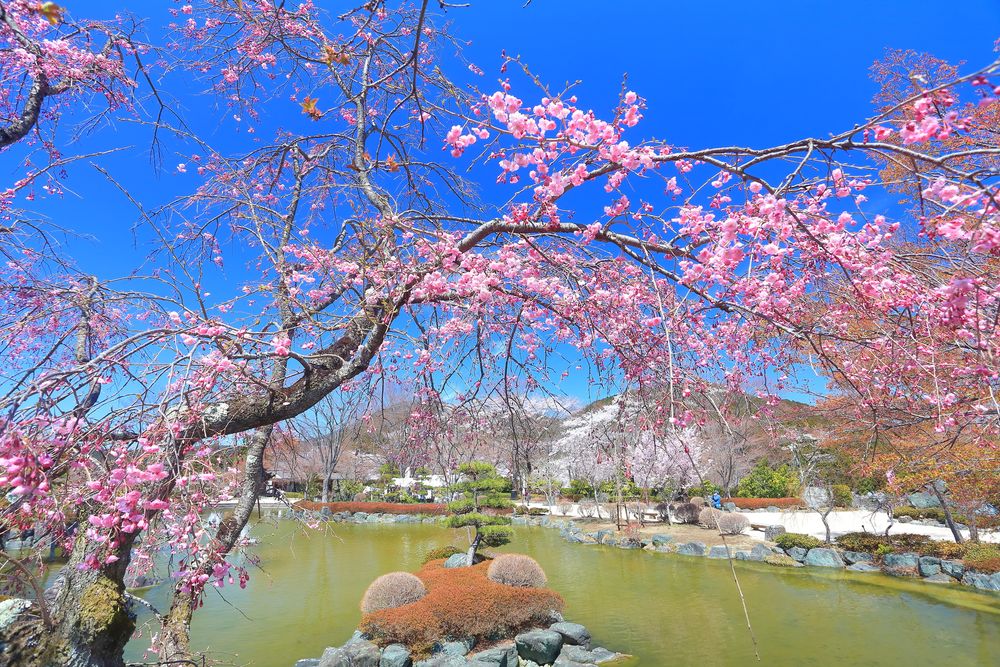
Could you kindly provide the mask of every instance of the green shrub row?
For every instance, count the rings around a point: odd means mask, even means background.
[[[786,550],[797,547],[809,550],[820,546],[824,543],[818,539],[809,535],[794,533],[785,533],[775,537],[775,543],[781,548]]]

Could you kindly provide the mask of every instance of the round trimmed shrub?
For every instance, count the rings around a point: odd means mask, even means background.
[[[750,523],[749,519],[745,515],[738,513],[722,513],[718,519],[719,526],[721,533],[728,535],[737,535],[741,534],[749,527]]]
[[[674,513],[677,520],[679,523],[693,524],[698,522],[700,509],[697,505],[690,503],[682,503],[675,508]]]
[[[519,554],[504,554],[495,558],[491,563],[487,572],[487,577],[494,582],[511,586],[539,588],[544,587],[547,582],[547,578],[542,568],[535,560],[528,556]]]
[[[704,497],[698,496],[694,496],[689,499],[688,503],[695,505],[699,507],[704,507],[708,504]]]
[[[406,572],[392,572],[379,577],[372,582],[364,594],[361,603],[361,609],[363,613],[370,613],[386,609],[398,607],[418,601],[427,594],[426,588],[421,580],[413,574]]]
[[[711,507],[706,507],[700,511],[698,519],[701,524],[711,528],[715,528],[717,519],[726,513]]]

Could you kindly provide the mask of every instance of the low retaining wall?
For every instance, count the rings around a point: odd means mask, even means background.
[[[554,613],[553,623],[547,628],[532,629],[496,643],[489,648],[476,652],[475,640],[459,639],[438,642],[432,655],[425,659],[414,661],[409,650],[401,644],[394,644],[381,648],[358,630],[343,646],[326,648],[321,658],[298,660],[293,667],[349,667],[355,665],[378,665],[382,667],[515,667],[521,665],[596,665],[616,661],[628,656],[592,645],[590,632],[580,624],[565,622],[558,613]]]

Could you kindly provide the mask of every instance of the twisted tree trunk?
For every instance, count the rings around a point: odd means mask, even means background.
[[[249,520],[264,483],[264,451],[274,430],[274,425],[269,425],[255,431],[248,447],[239,499],[232,515],[221,521],[216,531],[211,547],[207,552],[219,558],[225,558],[231,551]],[[156,647],[160,660],[186,659],[190,654],[190,626],[193,613],[199,601],[199,596],[179,584],[174,591],[170,608],[163,622]],[[210,574],[216,561],[210,558],[204,561],[199,569],[201,573]]]

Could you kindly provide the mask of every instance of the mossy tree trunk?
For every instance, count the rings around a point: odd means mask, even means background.
[[[132,545],[130,540],[118,549],[118,560],[97,570],[79,568],[86,551],[86,532],[81,528],[70,560],[59,573],[48,595],[53,625],[40,649],[37,663],[39,667],[53,665],[64,667],[123,667],[125,646],[135,630],[135,620],[129,609],[123,581]]]

